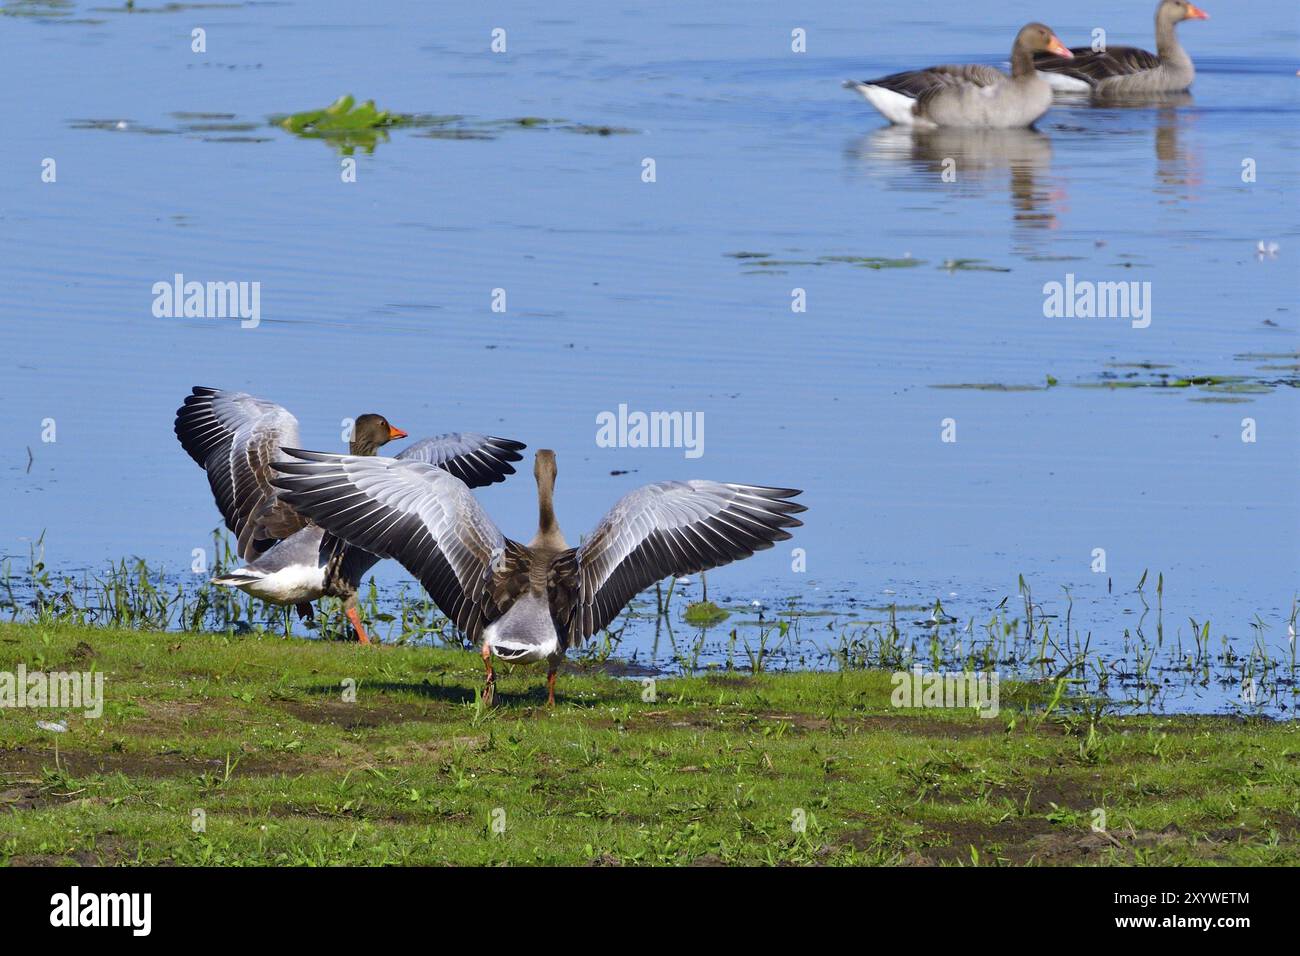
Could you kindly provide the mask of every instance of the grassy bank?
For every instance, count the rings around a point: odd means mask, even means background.
[[[473,653],[422,647],[365,648],[340,643],[31,625],[0,625],[0,671],[101,671],[106,678],[102,718],[45,709],[0,709],[0,864],[200,864],[791,863],[925,864],[1300,863],[1300,740],[1293,725],[1222,718],[1089,717],[1046,704],[1048,688],[1002,685],[1000,716],[985,720],[968,711],[894,709],[885,672],[725,675],[657,680],[654,700],[643,700],[643,684],[598,672],[563,672],[559,707],[546,709],[543,672],[501,667],[496,708],[484,712],[475,701],[482,663]],[[1099,808],[1105,812],[1105,833],[1090,827]],[[62,734],[37,725],[66,720]]]

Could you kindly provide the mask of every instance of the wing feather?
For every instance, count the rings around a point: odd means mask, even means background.
[[[615,504],[583,546],[557,554],[548,571],[548,589],[558,632],[566,646],[577,644],[609,624],[635,595],[662,577],[700,572],[738,560],[790,537],[787,529],[803,524],[793,516],[807,509],[791,499],[801,493],[796,490],[695,480],[662,482],[637,488]]]
[[[335,455],[285,448],[287,459],[273,464],[279,475],[271,481],[283,499],[292,507],[350,545],[379,556],[396,559],[423,584],[441,611],[472,640],[478,639],[484,626],[502,615],[527,584],[527,549],[504,537],[461,480],[439,466],[420,460]]]
[[[1008,76],[994,67],[980,64],[942,65],[919,70],[905,71],[871,80],[862,81],[862,85],[877,86],[914,98],[919,98],[936,90],[965,86],[990,87],[1006,81]]]
[[[195,386],[177,413],[174,428],[180,442],[192,459],[206,471],[213,496],[229,530],[236,536],[239,555],[249,561],[278,541],[302,529],[307,523],[279,500],[269,481],[274,475],[269,466],[282,457],[280,447],[300,444],[297,419],[283,407],[244,393]]]
[[[1034,54],[1034,65],[1037,70],[1062,74],[1086,81],[1094,86],[1101,81],[1111,77],[1132,75],[1158,68],[1161,63],[1160,57],[1140,48],[1125,46],[1113,46],[1104,51],[1094,51],[1089,47],[1073,48],[1074,58],[1066,58],[1042,52]]]
[[[469,432],[456,432],[423,439],[412,444],[395,457],[400,460],[420,461],[442,467],[472,488],[504,481],[507,476],[516,473],[511,463],[522,460],[521,451],[527,446],[520,442]]]

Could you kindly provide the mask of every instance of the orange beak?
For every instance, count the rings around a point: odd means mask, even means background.
[[[1188,3],[1188,19],[1208,20],[1210,18],[1208,13],[1192,4]]]
[[[1069,59],[1075,56],[1055,35],[1052,35],[1047,48],[1048,52]]]
[[[390,424],[390,430],[389,439],[392,440],[408,437],[408,433],[405,431],[395,427]]]

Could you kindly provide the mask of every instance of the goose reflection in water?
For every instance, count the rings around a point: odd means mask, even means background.
[[[1104,108],[1124,110],[1154,110],[1154,141],[1156,192],[1180,200],[1196,199],[1203,180],[1199,150],[1190,149],[1185,135],[1195,121],[1196,113],[1185,108],[1193,104],[1193,95],[1185,91],[1151,96],[1119,102],[1107,101]]]
[[[891,178],[890,187],[933,194],[936,188],[955,190],[958,195],[985,195],[1007,189],[1017,232],[1056,228],[1060,196],[1052,191],[1050,180],[1052,145],[1050,137],[1034,129],[939,129],[919,132],[890,126],[851,140],[845,151],[849,160],[866,171],[878,170],[885,164],[902,164],[901,175]]]

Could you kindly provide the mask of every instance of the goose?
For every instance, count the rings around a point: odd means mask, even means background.
[[[482,700],[489,705],[495,696],[494,656],[506,662],[547,662],[548,705],[554,706],[556,671],[567,650],[606,627],[639,592],[668,575],[682,576],[729,564],[791,537],[787,529],[803,524],[792,516],[807,509],[791,500],[798,490],[700,480],[659,482],[642,486],[620,499],[578,548],[569,547],[556,519],[552,497],[557,473],[555,451],[538,450],[534,466],[539,512],[537,531],[528,545],[505,537],[457,476],[421,461],[337,455],[284,448],[287,458],[272,463],[281,476],[272,480],[282,501],[350,544],[377,555],[395,558],[420,581],[440,609],[471,642],[480,645],[486,673]]]
[[[183,448],[206,473],[217,505],[230,531],[236,536],[239,556],[245,562],[233,571],[213,578],[213,583],[239,589],[264,601],[294,606],[302,619],[313,619],[312,602],[327,595],[342,599],[347,617],[361,644],[371,643],[358,613],[356,594],[361,578],[380,558],[344,544],[304,517],[279,497],[272,483],[271,465],[282,456],[281,445],[300,445],[298,420],[284,407],[242,392],[195,386],[177,412],[174,430]],[[417,441],[396,456],[401,460],[422,462],[446,470],[474,488],[501,481],[514,472],[511,462],[522,460],[523,443],[474,433],[452,433]],[[408,437],[408,433],[391,425],[382,415],[367,413],[355,419],[348,448],[353,456],[369,456],[392,440]]]
[[[1090,92],[1099,97],[1120,97],[1182,92],[1191,87],[1195,74],[1193,62],[1176,37],[1175,26],[1187,19],[1208,20],[1210,15],[1187,0],[1162,0],[1155,9],[1156,55],[1138,48],[1121,46],[1099,51],[1086,47],[1071,49],[1072,57],[1067,59],[1050,53],[1034,55],[1034,64],[1040,75],[1058,92]]]
[[[1051,107],[1052,89],[1034,70],[1032,54],[1045,50],[1069,58],[1071,54],[1047,25],[1030,22],[1019,31],[1012,47],[1010,77],[990,65],[943,65],[921,70],[902,72],[869,81],[845,81],[844,86],[857,91],[893,124],[923,129],[940,127],[1003,128],[1029,127]]]

